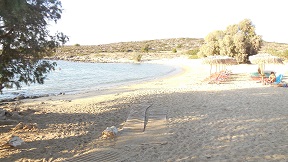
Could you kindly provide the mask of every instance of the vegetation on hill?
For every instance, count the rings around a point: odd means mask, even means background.
[[[162,39],[142,41],[113,43],[109,44],[83,46],[79,44],[64,46],[58,48],[56,53],[51,57],[54,59],[60,59],[77,61],[98,62],[121,62],[134,61],[147,60],[178,57],[184,55],[190,58],[198,58],[197,54],[199,50],[204,43],[204,39],[190,38],[173,38],[171,39]],[[279,56],[285,59],[288,59],[288,44],[272,42],[267,42],[263,41],[258,53],[269,53],[276,56]]]
[[[130,61],[135,59],[139,61],[139,54],[141,54],[141,60],[148,60],[166,58],[171,58],[189,54],[197,56],[195,52],[190,51],[197,51],[202,45],[204,41],[203,39],[189,38],[173,38],[171,39],[161,39],[141,41],[115,43],[107,44],[83,46],[79,44],[67,46],[63,46],[57,49],[57,52],[51,58],[57,59],[72,60],[77,61],[100,62],[105,62]]]
[[[280,57],[286,60],[288,60],[288,44],[286,43],[269,42],[263,42],[263,44],[259,52],[260,53],[268,53],[272,55]]]

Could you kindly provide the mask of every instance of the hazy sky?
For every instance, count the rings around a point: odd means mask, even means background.
[[[228,25],[237,24],[242,20],[246,18],[250,19],[256,27],[256,33],[262,36],[265,41],[285,43],[288,43],[288,1],[286,0],[189,0],[80,0],[61,0],[64,11],[61,19],[57,24],[51,27],[51,32],[59,31],[63,32],[70,37],[70,41],[66,44],[94,45],[118,42],[140,41],[145,40],[172,38],[203,38],[209,33],[216,30],[225,30]]]

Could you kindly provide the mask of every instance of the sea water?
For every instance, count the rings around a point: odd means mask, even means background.
[[[62,94],[76,94],[76,93],[93,91],[118,85],[123,84],[127,84],[132,83],[136,81],[148,80],[153,79],[164,76],[176,71],[177,68],[170,66],[160,64],[144,63],[85,63],[81,62],[59,61],[55,61],[57,64],[55,70],[47,74],[47,77],[43,84],[22,85],[21,89],[8,89],[4,88],[3,93],[0,97],[0,101],[7,99],[12,99],[18,96],[30,97],[33,96],[53,95]]]

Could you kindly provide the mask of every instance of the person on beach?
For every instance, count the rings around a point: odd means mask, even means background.
[[[262,75],[261,70],[262,69],[258,68],[258,73],[260,77]]]
[[[276,80],[276,76],[274,72],[272,71],[270,75],[269,76],[269,77],[266,81],[266,83],[274,83]]]

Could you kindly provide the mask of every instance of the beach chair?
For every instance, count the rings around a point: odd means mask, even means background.
[[[225,70],[227,71],[220,71],[220,73],[216,73],[210,76],[210,81],[207,83],[209,84],[213,83],[220,84],[220,82],[226,81],[229,77],[231,73],[232,72]]]
[[[276,81],[272,84],[277,84],[281,83],[283,78],[283,74],[279,74],[276,78]]]

